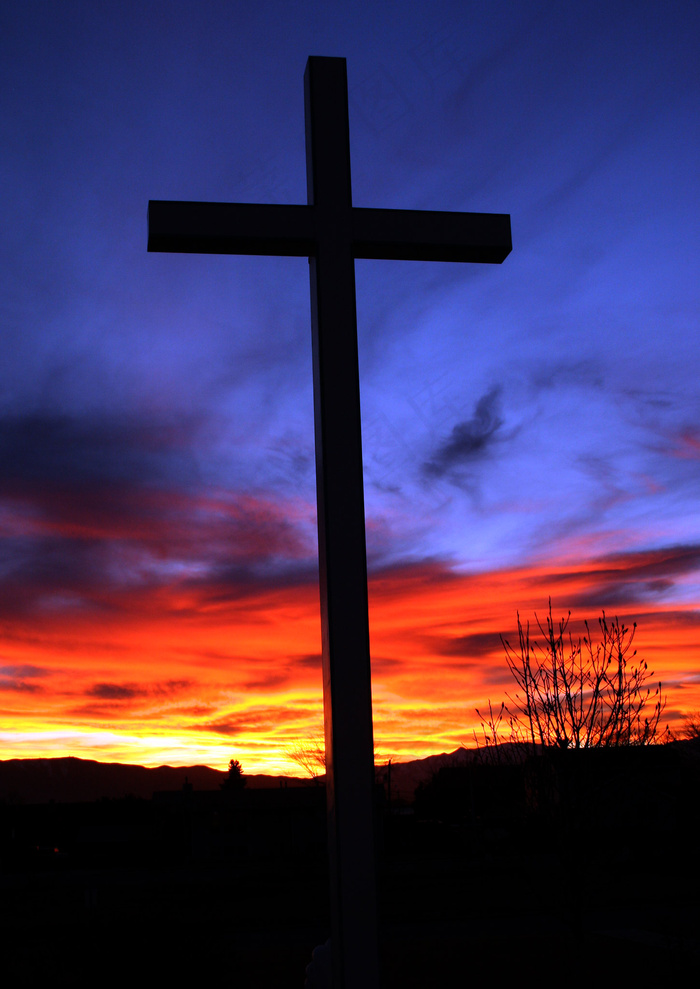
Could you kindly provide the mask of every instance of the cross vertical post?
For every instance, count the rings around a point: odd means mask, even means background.
[[[318,248],[310,263],[316,461],[329,858],[331,876],[332,956],[335,986],[378,988],[378,966],[373,798],[375,791],[364,503],[354,259],[352,249],[352,211],[346,69],[344,59],[309,59],[305,74],[306,153],[308,204],[319,212]]]

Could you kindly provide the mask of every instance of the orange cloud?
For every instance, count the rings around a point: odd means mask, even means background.
[[[69,754],[150,764],[203,762],[224,767],[230,757],[240,758],[248,772],[295,770],[285,754],[295,741],[317,734],[322,723],[318,590],[310,581],[280,587],[185,579],[124,592],[89,609],[66,607],[29,616],[7,617],[0,674],[0,704],[4,757]],[[555,616],[573,610],[572,619],[595,619],[602,608],[638,626],[636,648],[666,687],[670,720],[700,707],[700,620],[692,581],[700,563],[698,548],[682,547],[592,559],[584,565],[565,562],[474,574],[458,573],[437,562],[398,567],[375,574],[369,583],[376,749],[381,757],[412,758],[469,744],[478,721],[475,710],[500,701],[510,686],[499,635],[514,636],[518,610],[525,619],[544,613],[551,594]]]

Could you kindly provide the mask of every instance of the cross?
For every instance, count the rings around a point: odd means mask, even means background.
[[[374,765],[365,532],[354,258],[501,263],[511,250],[510,215],[356,208],[352,207],[346,65],[344,58],[309,57],[304,75],[308,206],[149,201],[148,251],[306,256],[310,264],[314,405],[325,737],[327,768],[326,782],[331,893],[333,986],[339,989],[379,989],[374,846]]]

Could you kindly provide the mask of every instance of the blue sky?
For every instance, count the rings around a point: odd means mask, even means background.
[[[90,609],[94,587],[116,592],[225,578],[234,586],[313,581],[316,549],[308,269],[306,260],[146,254],[146,210],[148,199],[305,203],[303,72],[309,54],[347,58],[354,204],[361,206],[511,213],[514,250],[502,266],[361,261],[356,263],[369,560],[373,571],[431,562],[459,574],[663,550],[685,561],[653,590],[657,604],[697,607],[699,573],[686,561],[700,541],[700,393],[698,387],[698,8],[689,3],[409,2],[182,2],[58,3],[25,1],[0,12],[3,224],[0,427],[3,611],[8,617]]]

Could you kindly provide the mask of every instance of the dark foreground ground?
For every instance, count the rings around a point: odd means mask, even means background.
[[[586,766],[538,777],[513,769],[446,772],[418,794],[414,808],[384,808],[378,886],[383,989],[522,984],[535,979],[538,986],[634,984],[696,983],[700,959],[700,789],[697,765],[666,755]],[[312,949],[330,936],[321,792],[285,807],[285,796],[250,802],[245,813],[233,806],[127,800],[80,805],[0,808],[3,847],[0,862],[0,977],[6,986],[181,986],[302,987]]]
[[[648,856],[622,864],[612,855],[582,877],[574,862],[552,855],[499,854],[486,850],[454,851],[456,836],[435,825],[429,845],[385,860],[380,881],[382,964],[386,989],[472,985],[476,979],[498,986],[532,976],[542,985],[566,985],[570,979],[607,984],[613,977],[647,984],[696,974],[700,960],[700,914],[697,903],[698,860],[676,857],[672,848],[650,850]],[[313,947],[325,941],[329,933],[326,873],[319,861],[146,869],[52,869],[4,875],[2,882],[2,973],[6,986],[54,984],[91,987],[106,984],[187,986],[224,980],[229,986],[301,987]],[[436,854],[432,840],[443,838],[443,855]]]

